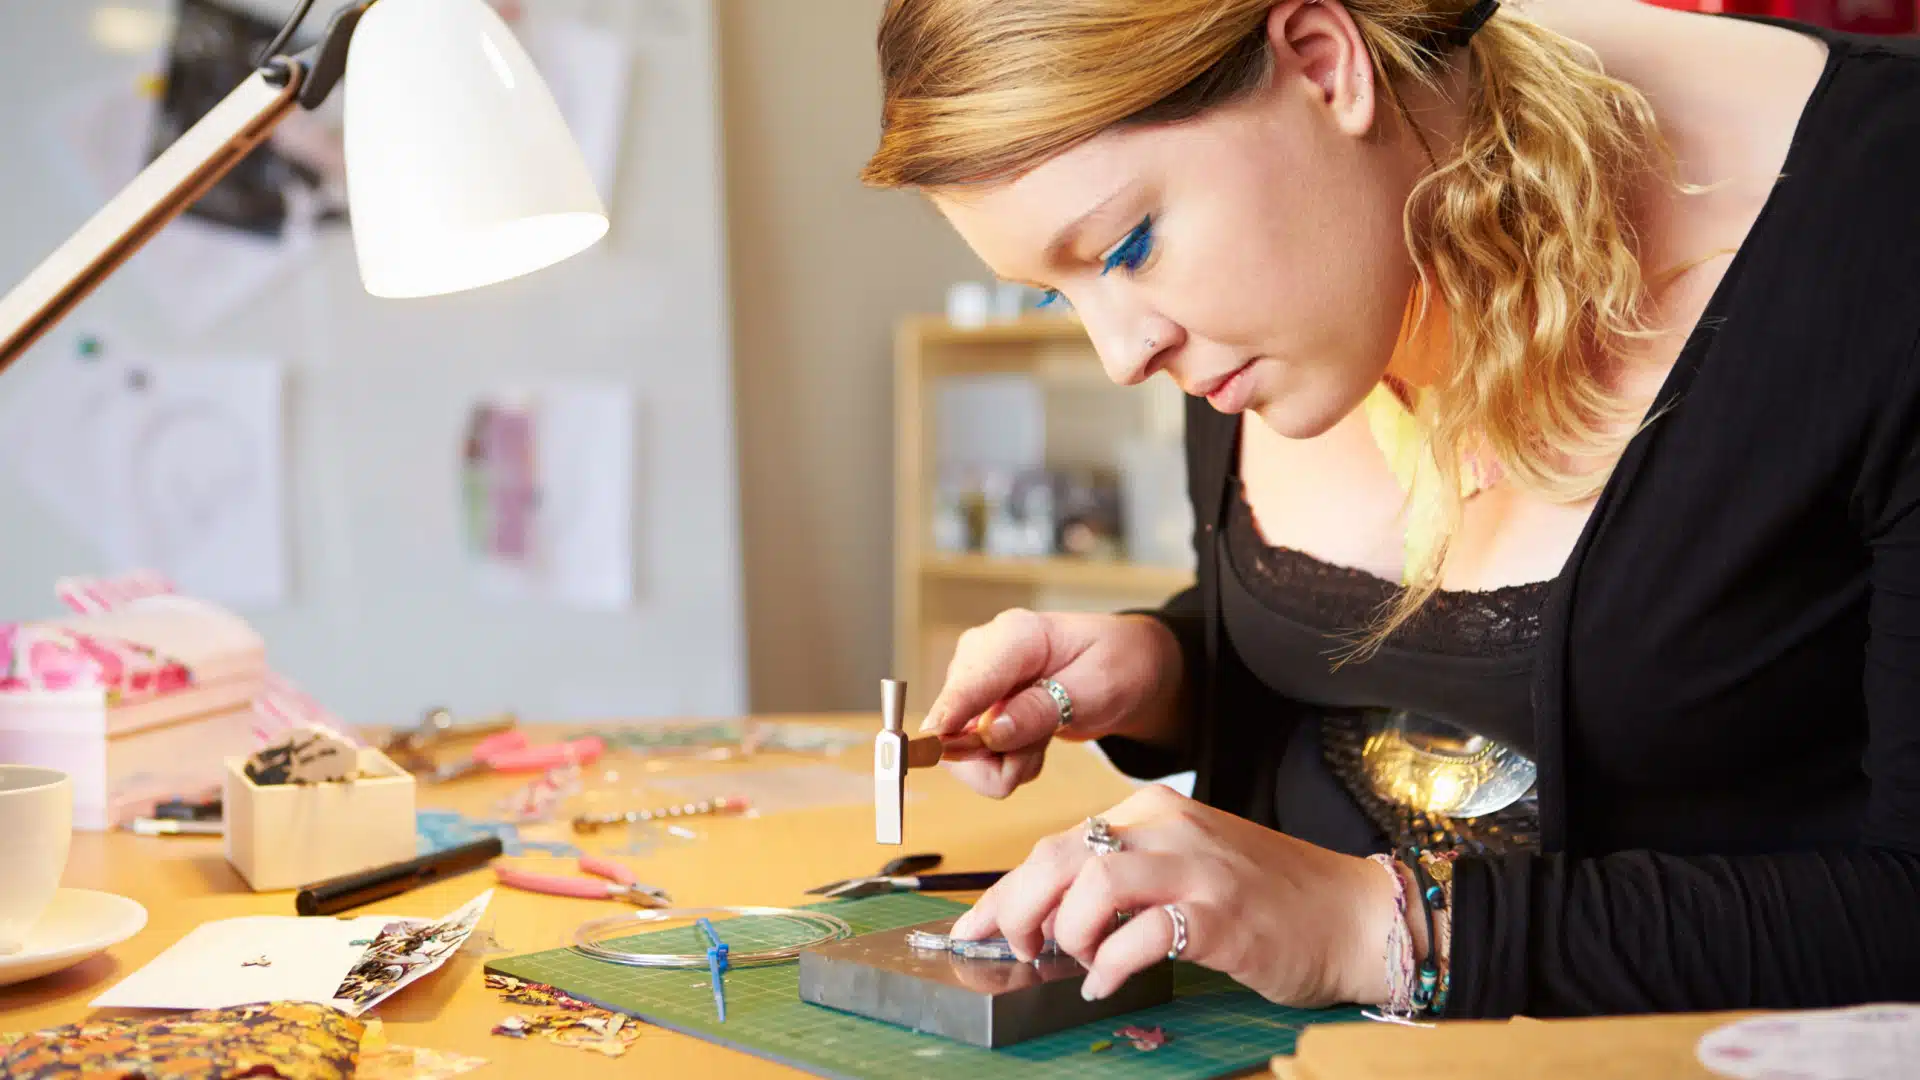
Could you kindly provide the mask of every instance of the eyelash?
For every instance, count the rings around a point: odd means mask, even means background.
[[[1148,215],[1103,259],[1103,274],[1122,267],[1129,273],[1137,271],[1146,261],[1153,249],[1153,219]]]
[[[1136,272],[1146,261],[1153,249],[1152,217],[1148,215],[1124,239],[1103,258],[1103,275],[1117,269],[1123,269],[1130,274]],[[1066,301],[1057,289],[1046,289],[1038,306],[1042,309]]]

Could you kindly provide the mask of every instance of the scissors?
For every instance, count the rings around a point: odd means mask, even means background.
[[[839,880],[807,890],[808,894],[840,899],[852,899],[898,892],[962,892],[986,889],[1003,877],[1006,871],[971,872],[938,874],[924,873],[942,863],[942,856],[934,853],[900,857],[886,864],[877,875]]]
[[[608,859],[587,855],[579,858],[579,869],[602,880],[584,877],[541,873],[508,866],[495,866],[497,879],[507,886],[545,894],[593,899],[621,899],[646,907],[665,907],[671,905],[671,897],[664,890],[638,883],[632,871],[621,864]]]

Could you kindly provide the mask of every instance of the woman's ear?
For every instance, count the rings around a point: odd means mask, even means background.
[[[1313,85],[1339,130],[1357,137],[1369,134],[1375,122],[1374,68],[1360,28],[1340,0],[1284,0],[1270,8],[1267,27],[1270,48],[1274,58],[1276,82],[1298,77]]]

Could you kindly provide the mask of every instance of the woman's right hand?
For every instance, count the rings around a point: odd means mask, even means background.
[[[1134,727],[1164,727],[1157,714],[1173,708],[1183,667],[1178,642],[1160,621],[1143,615],[1043,613],[1015,608],[961,634],[943,686],[920,731],[940,735],[945,743],[943,760],[966,785],[991,798],[1002,798],[1039,775],[1049,741],[1056,736],[1084,741],[1112,734],[1133,734]],[[1072,724],[1061,728],[1059,710],[1051,694],[1036,683],[1044,678],[1056,680],[1072,700]]]

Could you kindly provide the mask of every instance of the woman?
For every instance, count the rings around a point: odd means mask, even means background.
[[[1396,1015],[1503,1016],[1824,1005],[1920,994],[1920,326],[1920,59],[1910,46],[1601,0],[892,0],[880,31],[885,131],[865,179],[923,191],[997,274],[1047,289],[1078,311],[1111,378],[1128,385],[1162,373],[1185,389],[1199,584],[1154,612],[1103,616],[1012,611],[964,636],[928,720],[969,785],[998,798],[1035,776],[1051,738],[1094,739],[1137,777],[1197,768],[1196,801],[1153,785],[1079,830],[1044,842],[960,921],[957,935],[1006,937],[1024,957],[1050,938],[1088,965],[1090,998],[1167,955],[1217,968],[1279,1003],[1375,1003]]]

